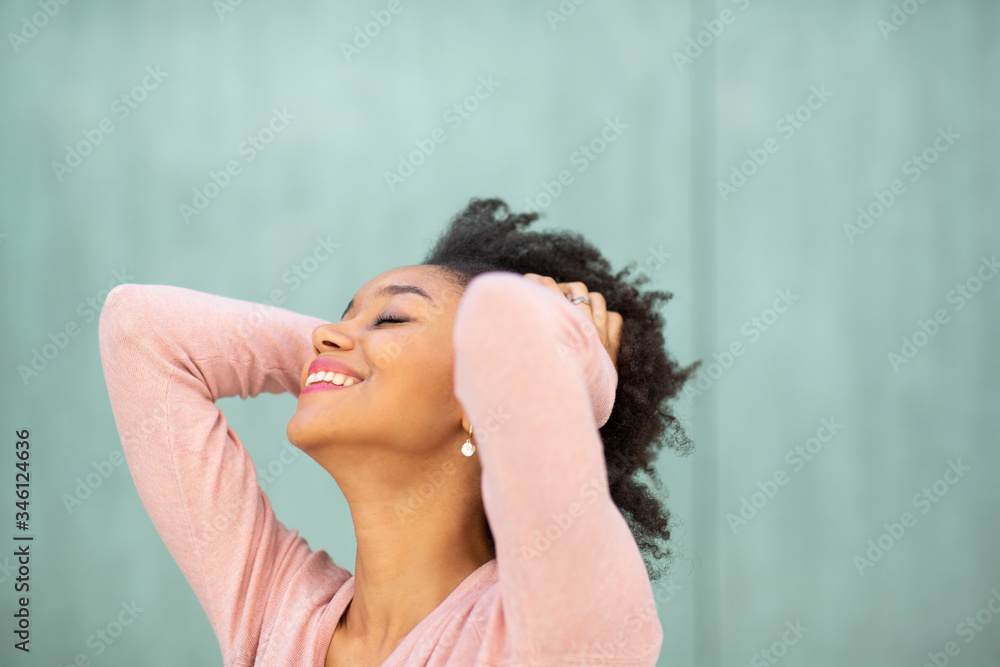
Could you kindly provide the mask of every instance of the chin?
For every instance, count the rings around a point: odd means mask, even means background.
[[[319,420],[326,423],[316,423],[318,419],[315,415],[304,414],[297,412],[292,416],[286,428],[286,435],[289,442],[297,448],[305,452],[330,443],[341,438],[343,434],[330,431],[330,423],[325,420]]]
[[[290,443],[301,450],[307,449],[310,445],[310,429],[303,424],[300,417],[297,412],[290,420],[286,428],[286,436]]]

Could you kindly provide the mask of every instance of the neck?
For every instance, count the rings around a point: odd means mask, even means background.
[[[389,465],[368,454],[364,470],[345,468],[344,461],[339,461],[335,471],[324,465],[334,476],[349,504],[357,538],[357,549],[353,598],[343,616],[338,631],[372,646],[394,646],[425,617],[445,600],[464,579],[493,557],[488,544],[486,519],[482,507],[478,461],[468,459],[456,451],[449,451],[441,461]]]

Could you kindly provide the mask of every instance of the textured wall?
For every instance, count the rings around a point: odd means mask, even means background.
[[[473,196],[502,196],[516,209],[546,208],[540,228],[571,228],[591,238],[618,267],[631,260],[650,267],[652,286],[676,294],[665,310],[668,347],[683,364],[702,358],[703,369],[678,406],[697,445],[690,458],[665,452],[659,463],[677,524],[673,575],[656,592],[665,636],[661,665],[923,665],[998,665],[1000,622],[986,606],[1000,586],[997,473],[999,269],[997,130],[1000,9],[992,1],[693,2],[411,2],[357,53],[342,48],[384,3],[71,2],[15,0],[1,5],[0,246],[3,458],[0,574],[3,665],[65,665],[81,653],[98,665],[219,664],[220,654],[203,611],[148,520],[124,465],[101,373],[95,320],[108,287],[119,281],[172,284],[282,306],[333,319],[363,282],[388,268],[417,262],[447,220]],[[352,570],[355,546],[346,504],[329,476],[303,455],[265,485],[280,518]],[[30,659],[13,649],[14,429],[32,430],[32,649]],[[278,460],[295,400],[288,396],[220,402],[261,471]],[[87,639],[133,601],[143,610],[112,646]],[[445,139],[410,175],[384,176],[438,128]],[[292,273],[320,242],[340,244],[304,281]],[[592,161],[577,153],[611,122],[619,128],[614,142]],[[538,196],[564,169],[573,180],[556,197]],[[480,91],[465,117],[447,110]],[[95,489],[79,486],[104,471]]]

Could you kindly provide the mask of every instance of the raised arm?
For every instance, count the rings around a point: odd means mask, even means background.
[[[276,519],[268,498],[259,487],[252,459],[214,401],[228,396],[253,397],[263,392],[299,394],[300,370],[312,353],[311,332],[322,320],[278,308],[172,286],[125,284],[115,287],[107,297],[99,322],[100,353],[111,404],[129,468],[138,492],[152,522],[201,603],[218,638],[227,665],[234,659],[252,660],[263,628],[268,628],[293,572],[313,553],[303,539]]]
[[[482,491],[485,510],[495,539],[504,618],[514,661],[602,659],[602,664],[655,664],[663,638],[649,578],[632,532],[611,498],[599,427],[609,411],[617,380],[613,364],[587,317],[563,298],[515,273],[491,272],[474,277],[467,287],[457,310],[454,330],[456,395],[470,417],[482,467]]]

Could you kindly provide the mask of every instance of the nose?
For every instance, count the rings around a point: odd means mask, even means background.
[[[320,325],[315,328],[312,334],[312,342],[317,354],[321,354],[332,349],[353,349],[353,338],[345,333],[342,329],[341,323],[331,323],[333,322]]]

